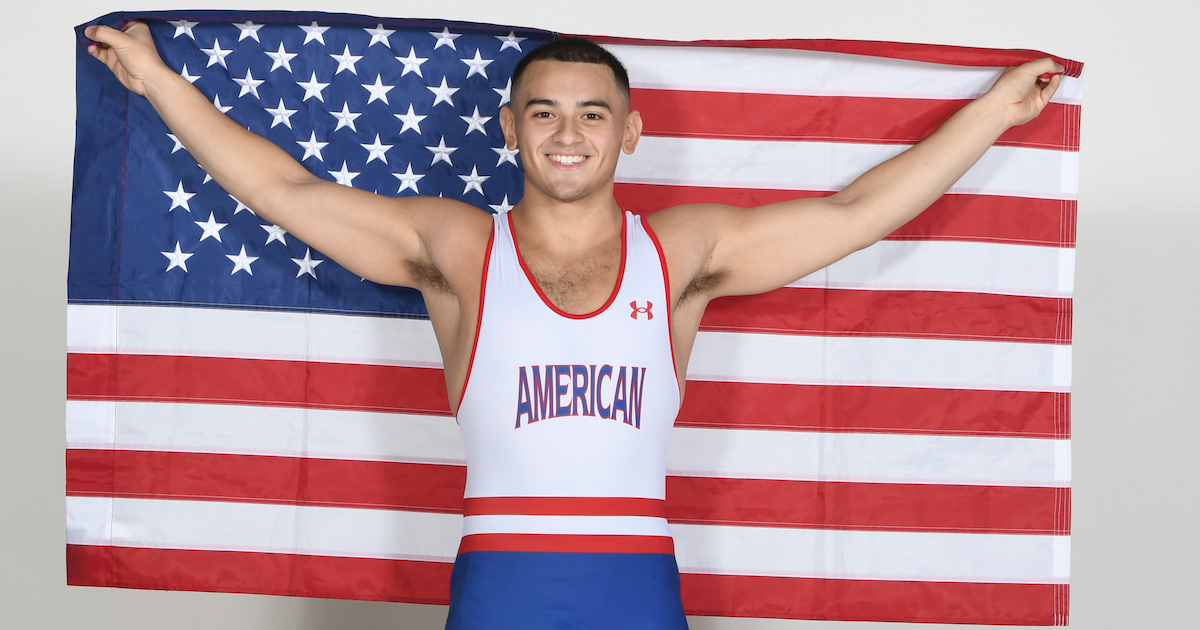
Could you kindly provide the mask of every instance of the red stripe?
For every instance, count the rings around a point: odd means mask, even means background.
[[[1069,586],[1051,585],[854,580],[699,574],[682,573],[681,578],[682,598],[687,614],[738,617],[761,617],[823,620],[890,621],[1019,625],[1066,625]]]
[[[439,604],[448,604],[451,563],[243,552],[207,551],[66,545],[66,572],[69,585],[246,593]],[[1046,585],[848,580],[698,574],[682,573],[681,580],[683,603],[688,614],[740,617],[1040,625],[1066,624],[1069,586]]]
[[[703,330],[798,334],[820,334],[974,340],[990,340],[1068,344],[1071,340],[1072,300],[1065,298],[1016,296],[976,293],[918,291],[879,291],[808,288],[784,288],[762,294],[721,298],[710,302],[699,326]]]
[[[615,535],[523,534],[474,534],[463,536],[458,554],[480,551],[512,551],[574,553],[643,553],[674,554],[673,539],[664,536]]]
[[[1076,201],[981,195],[947,194],[942,196],[925,211],[888,236],[886,240],[951,240],[1074,247],[1075,242],[1076,205]],[[617,183],[614,188],[614,196],[621,207],[640,215],[649,214],[671,206],[695,203],[711,203],[751,207],[795,199],[828,196],[832,192],[789,190],[695,187],[647,184]]]
[[[294,361],[155,355],[69,353],[67,363],[67,394],[69,398],[244,404],[306,407],[450,415],[444,375],[442,369]]]
[[[667,477],[668,500],[613,498],[460,498],[465,484],[465,468],[457,466],[196,453],[69,449],[67,453],[67,494],[74,496],[113,496],[135,498],[235,501],[459,513],[465,506],[471,514],[537,514],[666,516],[674,522],[807,527],[893,531],[929,531],[1046,534],[1069,534],[1070,525],[1065,513],[1070,503],[1069,488],[1042,488],[790,481]]]
[[[1067,535],[1070,527],[1057,512],[1059,506],[1069,506],[1070,490],[1066,488],[1014,487],[755,480],[690,477],[667,477],[668,518],[673,522],[719,525],[758,525],[850,530]]]
[[[680,41],[581,35],[597,43],[654,46],[757,48],[807,50],[873,56],[958,66],[989,67],[1001,67],[1012,66],[1046,57],[1050,57],[1065,67],[1064,75],[1079,78],[1084,65],[1080,62],[1051,55],[1039,51],[1024,49],[995,49],[929,44],[878,41],[822,39],[705,40]]]
[[[209,551],[68,545],[66,549],[67,583],[71,585],[219,592],[228,592],[439,604],[447,604],[449,599],[450,563],[246,552]]]
[[[511,515],[613,516],[641,516],[662,518],[666,516],[665,501],[661,499],[626,497],[476,497],[463,500],[463,516],[504,514]]]
[[[1069,438],[1069,395],[1064,393],[946,389],[745,383],[690,380],[676,425],[686,426],[802,430]],[[86,399],[317,406],[314,402],[269,395],[262,389],[249,389],[238,383],[239,378],[258,383],[285,381],[295,375],[290,362],[166,356],[68,354],[67,392],[70,399]],[[387,383],[386,391],[364,392],[377,400],[386,396],[419,398],[430,395],[419,390],[422,382],[411,384],[402,381]],[[375,406],[358,404],[353,395],[363,384],[353,381],[355,371],[347,369],[345,390],[349,390],[336,405],[324,405],[344,409],[380,409]],[[437,374],[424,383],[437,382],[444,406],[444,382],[438,370],[425,370]],[[384,410],[410,412],[412,398]],[[320,387],[329,393],[339,392],[339,383],[330,381]],[[416,412],[449,414],[444,407],[417,409]],[[232,396],[221,390],[222,384],[232,388]],[[282,366],[284,374],[273,372]]]
[[[675,424],[681,426],[756,429],[784,429],[789,430],[1064,438],[1070,437],[1069,393],[916,388],[746,383],[688,380],[686,395]]]
[[[160,498],[300,504],[337,507],[379,508],[454,513],[462,512],[466,472],[465,466],[203,453],[113,450],[67,449],[67,493],[71,495],[96,495],[138,498]]]
[[[645,135],[760,140],[784,140],[895,144],[914,144],[926,138],[971,100],[949,100],[715,92],[636,88],[631,90],[631,107],[641,112]],[[1050,103],[1039,117],[1028,123],[1009,129],[993,144],[1059,150],[1078,151],[1078,136],[1067,133],[1069,121],[1074,120],[1078,105]]]

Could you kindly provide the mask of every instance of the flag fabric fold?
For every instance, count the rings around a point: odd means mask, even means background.
[[[1067,70],[1058,93],[1038,120],[1011,130],[929,210],[881,242],[775,292],[712,302],[701,324],[668,459],[667,505],[688,613],[700,615],[1065,626],[1069,595],[1071,322],[1082,64],[1060,58]],[[68,286],[67,435],[67,572],[69,584],[444,603],[462,524],[464,452],[447,400],[439,353],[418,292],[364,281],[231,197],[201,169],[143,98],[130,94],[85,51],[80,29],[77,83],[78,118]],[[510,96],[512,68],[524,53],[558,34],[528,28],[317,13],[183,11],[105,15],[99,24],[146,20],[164,60],[231,118],[280,146],[319,177],[389,196],[442,195],[497,212],[521,198],[520,153],[505,149],[497,115]],[[713,202],[744,206],[834,193],[867,169],[915,144],[992,83],[1005,66],[1044,56],[1036,52],[834,40],[675,42],[592,37],[625,62],[646,131],[636,152],[619,162],[615,194],[622,207],[643,215],[679,203]]]

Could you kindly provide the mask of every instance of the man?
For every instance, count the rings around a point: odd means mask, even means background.
[[[462,429],[468,462],[463,539],[453,576],[449,627],[586,627],[685,628],[671,539],[663,513],[666,441],[683,393],[686,367],[704,308],[715,297],[766,292],[796,280],[880,239],[916,215],[950,187],[1007,128],[1035,118],[1053,94],[1062,68],[1047,58],[1008,70],[985,96],[963,108],[926,141],[869,171],[836,195],[745,209],[709,204],[680,205],[639,220],[618,207],[612,195],[617,157],[635,151],[641,131],[641,116],[630,108],[628,78],[616,58],[587,41],[567,39],[543,45],[524,58],[514,72],[511,103],[499,115],[508,149],[520,149],[525,173],[525,196],[510,212],[493,217],[458,201],[428,197],[386,198],[318,179],[274,145],[252,134],[219,113],[199,92],[160,61],[146,25],[131,22],[123,31],[91,26],[89,52],[108,65],[127,88],[147,97],[188,151],[230,194],[364,278],[421,290],[442,354],[449,397]]]

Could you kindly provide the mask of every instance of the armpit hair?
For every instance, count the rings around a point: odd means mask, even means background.
[[[443,274],[437,268],[430,264],[421,262],[414,260],[409,260],[405,262],[409,270],[417,280],[418,288],[424,291],[434,291],[450,295],[453,294],[453,289]]]
[[[677,308],[694,298],[707,293],[719,286],[727,279],[728,271],[723,270],[705,273],[697,276],[687,285],[681,294],[677,302],[676,307]]]

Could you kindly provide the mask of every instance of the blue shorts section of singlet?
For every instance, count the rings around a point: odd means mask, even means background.
[[[446,630],[651,630],[686,630],[687,624],[680,597],[679,572],[674,556],[666,554],[576,553],[477,551],[457,556],[451,579],[451,601]]]

